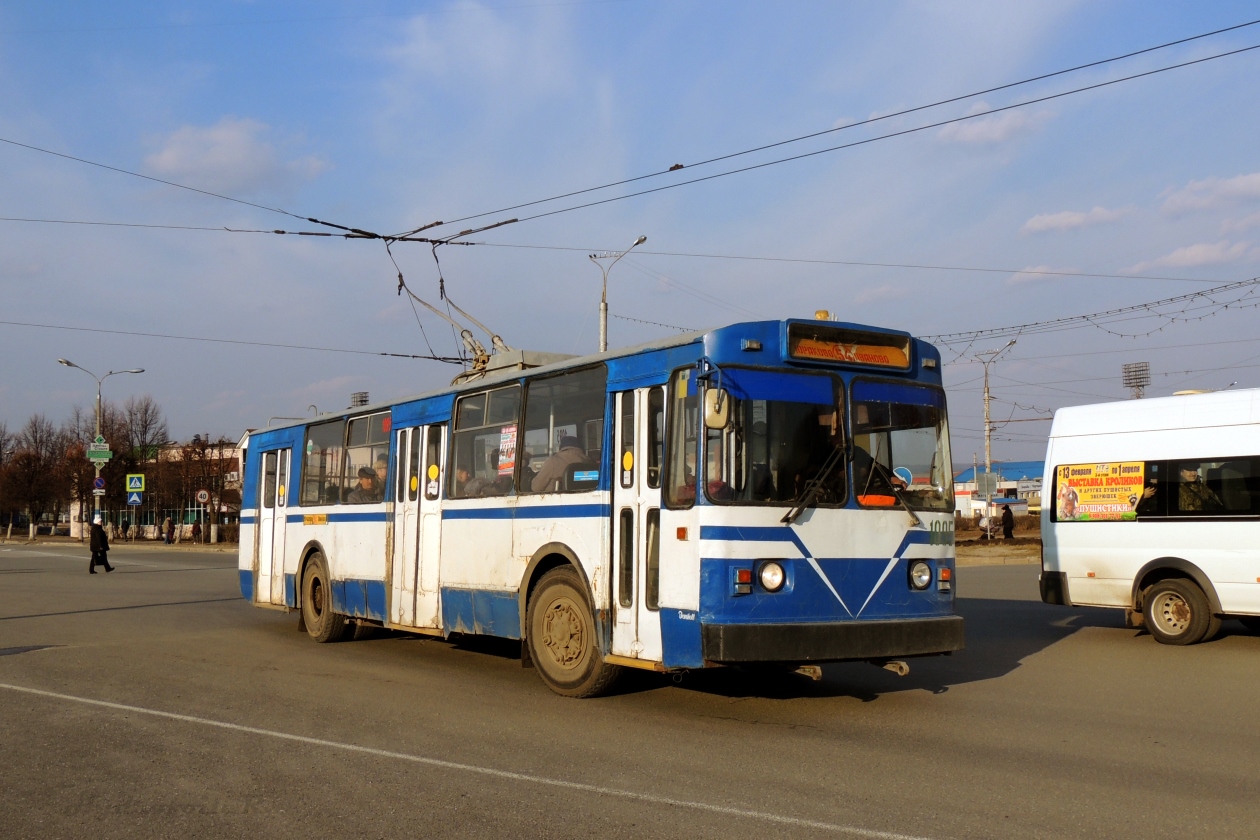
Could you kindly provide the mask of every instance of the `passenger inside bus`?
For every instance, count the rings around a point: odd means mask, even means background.
[[[546,460],[531,481],[530,486],[533,492],[555,492],[561,489],[560,484],[570,465],[588,466],[593,465],[583,449],[578,438],[574,436],[563,436],[560,441],[560,448]]]
[[[347,504],[359,504],[376,503],[382,501],[383,495],[383,483],[378,483],[376,470],[366,467],[361,467],[358,471],[358,484],[347,496],[346,500]]]

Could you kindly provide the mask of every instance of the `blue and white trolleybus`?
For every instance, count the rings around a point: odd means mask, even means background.
[[[244,479],[239,568],[242,595],[259,607],[299,611],[307,632],[322,643],[345,638],[359,624],[427,634],[482,634],[522,640],[522,655],[556,693],[588,697],[606,690],[626,666],[671,671],[750,663],[801,665],[850,660],[882,663],[951,652],[963,647],[963,620],[954,614],[953,488],[940,355],[934,347],[905,333],[818,319],[744,323],[580,358],[509,352],[447,389],[387,404],[353,409],[249,435]]]

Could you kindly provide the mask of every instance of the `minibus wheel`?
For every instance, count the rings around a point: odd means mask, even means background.
[[[604,663],[597,644],[595,624],[582,581],[571,566],[560,566],[546,573],[538,583],[530,597],[527,612],[527,640],[530,656],[540,676],[550,689],[563,696],[582,698],[597,696],[609,690],[620,673],[621,667]]]
[[[1174,578],[1160,581],[1148,588],[1144,594],[1144,610],[1146,627],[1158,642],[1171,645],[1190,645],[1203,640],[1214,627],[1219,630],[1219,619],[1214,621],[1207,598],[1199,587],[1189,580]]]
[[[332,608],[331,582],[322,553],[315,552],[308,558],[303,575],[301,608],[303,621],[310,636],[315,640],[322,643],[340,641],[353,629],[347,626],[345,616],[335,613]]]

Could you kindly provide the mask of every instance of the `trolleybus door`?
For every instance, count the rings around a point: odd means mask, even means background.
[[[612,595],[615,619],[612,647],[613,654],[658,662],[662,656],[661,636],[658,606],[659,580],[661,442],[663,438],[664,388],[651,388],[617,394],[615,437],[617,444],[613,480],[612,569]]]
[[[424,428],[401,428],[396,432],[394,500],[390,621],[405,626],[414,626],[415,619],[417,553],[418,555],[419,501],[422,481],[419,469],[421,441]]]
[[[439,571],[441,540],[441,514],[440,489],[443,485],[442,465],[446,463],[447,424],[435,424],[427,427],[423,445],[419,489],[420,531],[420,547],[416,577],[418,583],[415,612],[417,626],[440,627],[440,588]]]
[[[262,474],[258,520],[258,578],[256,598],[259,603],[284,603],[284,569],[285,521],[288,468],[290,449],[263,453]]]

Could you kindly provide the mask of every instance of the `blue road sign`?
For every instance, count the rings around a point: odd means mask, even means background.
[[[127,504],[133,506],[143,505],[143,494],[139,492],[129,492],[127,498]]]
[[[126,477],[128,491],[139,491],[143,492],[145,489],[145,476],[142,474],[128,474]]]
[[[94,489],[101,490],[105,489],[105,479],[102,477],[98,477],[94,479]]]

